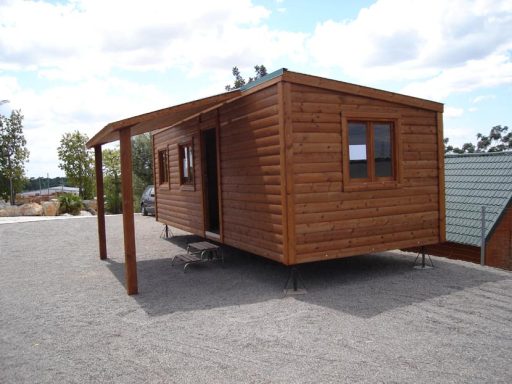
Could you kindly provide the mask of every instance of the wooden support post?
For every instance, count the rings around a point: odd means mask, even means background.
[[[131,141],[130,128],[120,130],[121,177],[122,204],[123,212],[123,225],[124,237],[125,259],[125,277],[127,293],[130,295],[138,293],[136,253],[135,240],[134,217],[132,181],[132,160]]]
[[[102,155],[102,149],[100,145],[94,147],[95,153],[95,162],[96,184],[97,206],[98,233],[99,243],[99,247],[100,259],[105,260],[107,257],[105,223],[104,198],[104,193]]]

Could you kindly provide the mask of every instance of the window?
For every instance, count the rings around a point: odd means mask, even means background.
[[[180,184],[185,185],[194,186],[194,177],[193,146],[193,142],[188,142],[179,145],[180,177]]]
[[[162,150],[159,150],[158,153],[159,178],[159,184],[161,185],[169,182],[169,171],[168,150],[166,149]]]
[[[344,187],[349,189],[372,188],[384,188],[397,185],[399,168],[398,163],[398,119],[386,118],[365,119],[357,117],[343,119],[344,137],[346,155],[344,157]]]

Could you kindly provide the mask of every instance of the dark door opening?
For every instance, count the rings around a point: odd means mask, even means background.
[[[203,177],[204,192],[205,212],[205,230],[212,233],[219,234],[220,227],[219,224],[219,207],[217,161],[217,154],[216,129],[210,129],[202,132],[204,168]]]

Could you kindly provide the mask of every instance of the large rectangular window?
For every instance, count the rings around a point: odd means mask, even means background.
[[[375,178],[388,177],[393,177],[393,172],[392,129],[392,123],[374,123],[373,126],[374,151],[375,171]]]
[[[393,121],[368,121],[356,119],[358,120],[347,120],[347,132],[348,150],[348,169],[349,177],[347,181],[360,182],[374,182],[396,180],[395,139],[394,130],[395,124]]]
[[[159,171],[158,176],[159,174],[159,184],[161,185],[169,182],[169,168],[168,153],[167,149],[163,149],[165,150],[159,150],[158,153],[158,163]]]
[[[193,145],[192,141],[187,143],[179,144],[178,149],[179,147],[180,171],[180,185],[194,185],[194,166]]]
[[[367,127],[365,123],[351,122],[349,124],[349,148],[350,174],[351,178],[368,178],[368,162]]]

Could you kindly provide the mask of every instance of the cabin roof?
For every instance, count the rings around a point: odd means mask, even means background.
[[[512,201],[512,152],[498,152],[496,153],[488,153],[449,155],[445,156],[445,185],[446,207],[446,237],[448,241],[477,246],[481,244],[481,207],[486,206],[486,239],[493,232],[506,208]]]
[[[363,86],[325,78],[289,71],[284,67],[237,89],[213,96],[200,99],[135,116],[109,123],[97,133],[88,141],[87,146],[89,148],[115,141],[119,139],[119,131],[123,129],[130,129],[130,135],[132,136],[164,128],[168,128],[193,116],[218,107],[227,102],[246,96],[259,90],[273,85],[280,81],[284,81],[347,93],[379,100],[383,100],[414,107],[439,112],[443,112],[443,104],[414,97]]]

